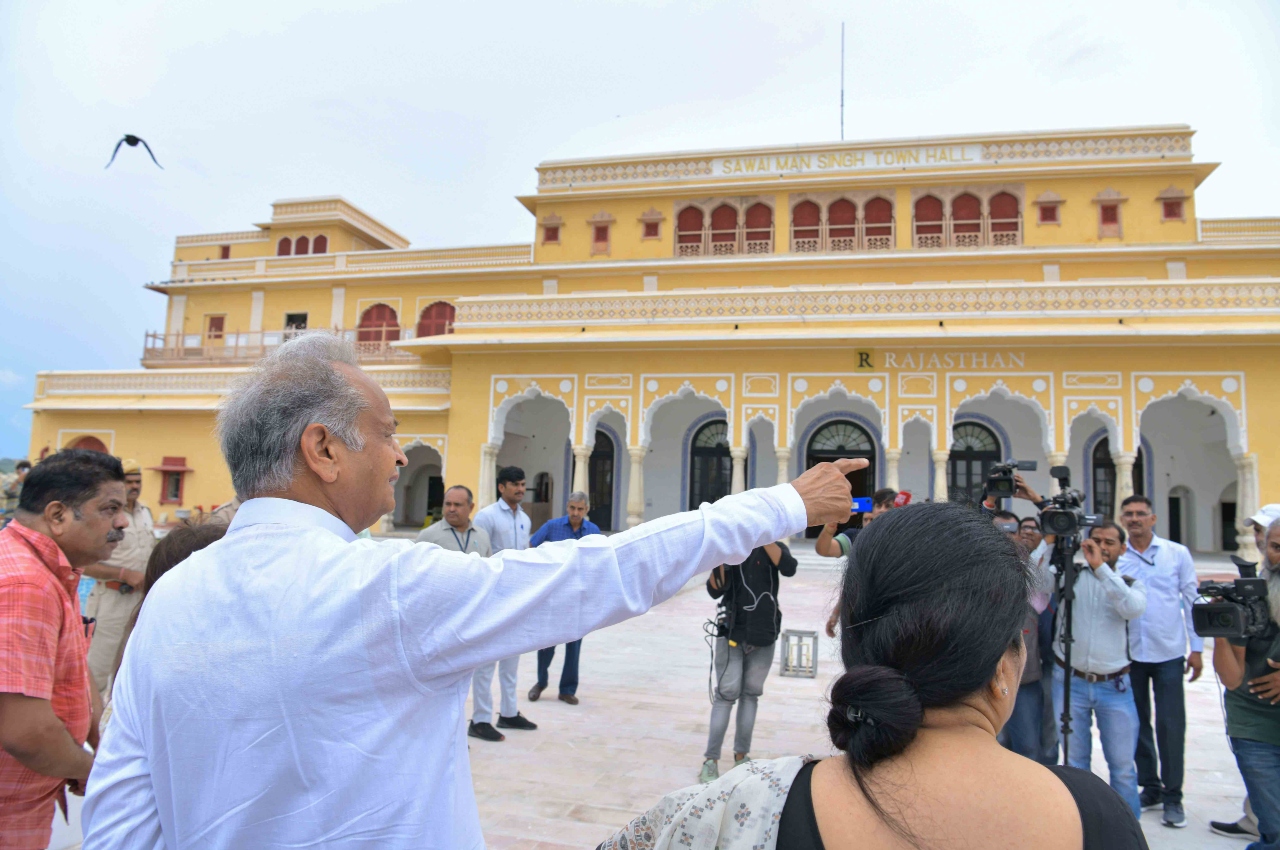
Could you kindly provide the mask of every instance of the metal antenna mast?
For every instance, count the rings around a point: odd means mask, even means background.
[[[845,73],[845,23],[842,21],[841,30],[841,54],[840,77],[840,139],[844,141],[844,95]]]

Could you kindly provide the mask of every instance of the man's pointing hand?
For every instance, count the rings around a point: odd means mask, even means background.
[[[830,463],[819,463],[791,482],[804,502],[807,510],[807,519],[810,526],[824,525],[829,522],[846,522],[852,514],[851,486],[846,476],[850,473],[868,467],[869,461],[865,459],[840,459]]]

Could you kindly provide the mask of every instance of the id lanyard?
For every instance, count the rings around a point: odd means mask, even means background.
[[[469,542],[473,531],[470,527],[466,533],[465,542],[459,538],[454,528],[450,527],[450,531],[459,547],[460,552],[464,553],[468,552]]]

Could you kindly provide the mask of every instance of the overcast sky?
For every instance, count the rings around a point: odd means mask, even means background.
[[[543,159],[838,139],[840,22],[847,22],[846,139],[1189,122],[1197,159],[1224,163],[1197,194],[1201,216],[1280,215],[1280,3],[1272,2],[987,2],[580,2],[453,3],[341,2],[12,2],[0,3],[0,216],[0,287],[0,456],[27,453],[34,373],[42,369],[137,368],[146,331],[163,329],[164,298],[141,289],[144,282],[166,278],[175,235],[243,229],[269,218],[271,200],[341,193],[423,248],[531,240],[533,220],[512,196],[535,190],[534,165]],[[124,132],[147,138],[164,169],[155,169],[142,149],[123,148],[110,171],[102,168]]]

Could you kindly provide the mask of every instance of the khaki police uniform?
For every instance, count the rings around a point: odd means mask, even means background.
[[[99,581],[92,588],[86,606],[86,616],[96,619],[96,626],[88,654],[88,664],[95,683],[105,695],[109,692],[109,677],[129,620],[141,601],[141,589],[116,581]],[[110,559],[101,563],[104,567],[118,569],[123,568],[144,572],[152,550],[156,544],[152,514],[146,506],[138,501],[130,517],[130,524],[124,531],[124,538],[117,545]]]

